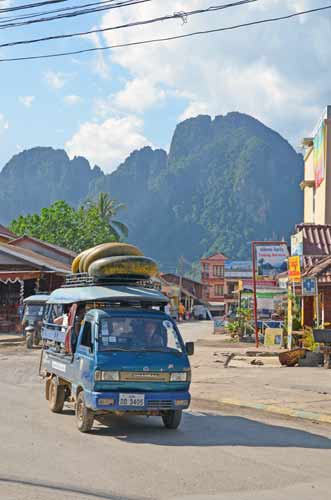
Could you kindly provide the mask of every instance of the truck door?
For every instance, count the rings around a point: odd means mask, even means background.
[[[93,385],[93,379],[94,373],[93,369],[94,359],[94,325],[91,321],[85,320],[84,321],[80,331],[76,351],[74,358],[76,385],[82,385],[85,390],[91,390]]]

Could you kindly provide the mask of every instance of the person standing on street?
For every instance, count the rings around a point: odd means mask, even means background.
[[[178,310],[179,312],[179,321],[182,321],[185,317],[185,307],[182,302],[180,302]]]

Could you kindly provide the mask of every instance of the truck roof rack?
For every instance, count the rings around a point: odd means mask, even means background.
[[[92,286],[131,286],[149,288],[157,289],[161,289],[159,281],[151,278],[147,276],[135,275],[124,275],[110,276],[96,277],[92,276],[87,273],[77,273],[75,274],[70,274],[66,276],[65,284],[62,285],[62,288],[68,288]]]

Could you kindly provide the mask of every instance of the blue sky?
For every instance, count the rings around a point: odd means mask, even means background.
[[[302,136],[310,132],[324,106],[331,103],[329,39],[331,27],[331,10],[290,21],[159,45],[145,46],[63,58],[24,62],[0,63],[1,88],[0,101],[0,169],[17,152],[35,146],[50,146],[66,149],[71,156],[81,154],[107,171],[112,171],[134,149],[148,144],[168,149],[176,122],[199,113],[222,114],[235,110],[249,113],[281,133],[297,147]],[[325,0],[260,0],[250,5],[190,18],[185,26],[180,20],[144,27],[114,31],[101,35],[0,50],[0,57],[21,56],[90,47],[230,25],[330,4]],[[201,0],[153,0],[148,3],[79,18],[0,31],[0,43],[42,36],[113,26],[123,22],[151,18],[161,15],[224,3]],[[65,5],[76,5],[84,2],[77,0],[70,0]],[[6,5],[18,5],[25,2],[13,0]]]

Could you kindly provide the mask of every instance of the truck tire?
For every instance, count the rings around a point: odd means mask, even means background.
[[[162,416],[163,423],[166,428],[169,429],[176,429],[179,427],[182,417],[182,410],[174,410],[168,412]]]
[[[33,333],[27,333],[26,338],[26,347],[29,349],[33,349]]]
[[[63,409],[65,398],[65,386],[59,384],[57,378],[53,377],[50,382],[49,389],[49,398],[48,398],[50,410],[54,413],[61,413]]]
[[[84,392],[80,391],[77,396],[76,403],[76,408],[75,408],[77,423],[78,430],[83,433],[89,432],[93,426],[94,416],[93,411],[85,406]]]

